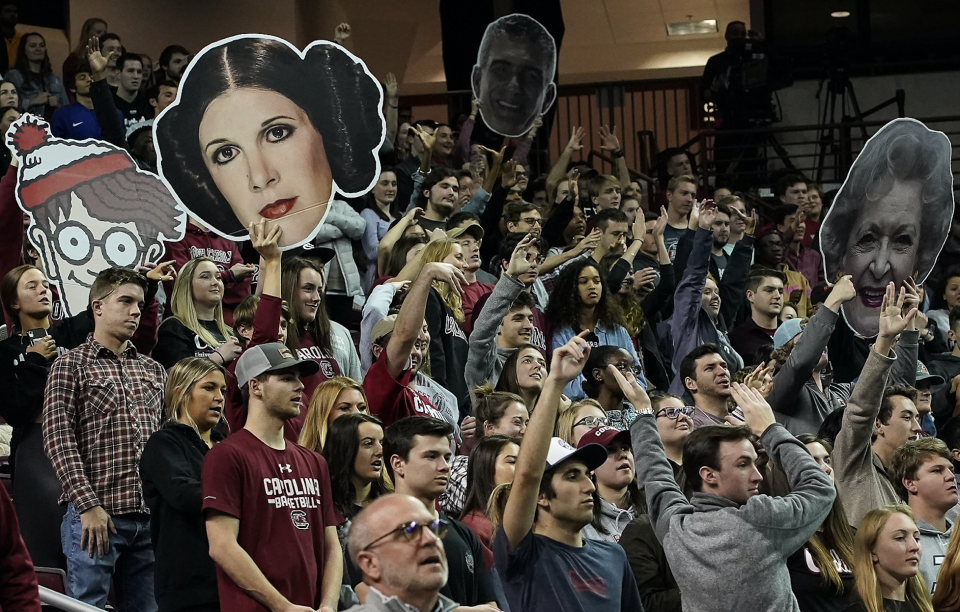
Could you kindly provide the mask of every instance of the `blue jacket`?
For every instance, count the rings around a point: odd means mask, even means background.
[[[56,110],[51,121],[51,129],[54,137],[77,140],[92,139],[101,139],[101,129],[95,111],[86,107],[78,101]],[[123,118],[117,110],[118,117]]]

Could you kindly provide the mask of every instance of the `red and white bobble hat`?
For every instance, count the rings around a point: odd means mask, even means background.
[[[22,207],[27,210],[37,207],[58,194],[70,191],[83,184],[98,180],[107,175],[136,167],[133,161],[125,151],[102,141],[91,139],[79,141],[61,139],[53,136],[48,123],[30,114],[25,114],[12,124],[6,135],[7,144],[19,160],[17,196]]]

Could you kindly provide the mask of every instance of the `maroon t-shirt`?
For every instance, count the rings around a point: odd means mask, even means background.
[[[363,383],[370,414],[379,417],[385,427],[405,417],[412,416],[425,416],[445,420],[442,414],[432,404],[427,396],[408,386],[411,375],[411,370],[404,370],[399,381],[393,378],[388,371],[386,361],[386,351],[384,350],[368,371]]]
[[[472,283],[461,286],[463,290],[462,307],[465,319],[461,326],[468,337],[472,331],[472,327],[473,319],[472,315],[476,306],[481,298],[492,293],[495,286],[477,281]]]
[[[205,457],[202,472],[203,509],[223,512],[240,520],[238,542],[273,586],[294,604],[318,608],[322,597],[320,586],[325,560],[325,527],[340,525],[344,521],[334,506],[327,463],[320,455],[288,441],[284,450],[272,449],[245,428],[212,448]],[[266,609],[240,589],[218,565],[217,574],[221,609],[236,612],[261,612]]]
[[[288,439],[297,440],[301,431],[306,414],[306,409],[317,387],[322,383],[332,378],[342,376],[342,369],[332,354],[318,346],[312,333],[308,331],[299,338],[299,347],[296,351],[297,358],[301,360],[309,360],[316,361],[320,366],[320,370],[315,374],[301,379],[304,385],[303,396],[303,407],[299,416],[289,420],[285,424],[285,435]]]

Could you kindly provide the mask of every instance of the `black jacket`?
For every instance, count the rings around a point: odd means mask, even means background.
[[[151,512],[151,538],[155,553],[155,592],[160,612],[170,612],[204,604],[219,603],[215,565],[208,552],[209,547],[202,510],[201,471],[204,458],[209,449],[192,427],[173,421],[169,421],[148,439],[140,461],[140,470],[145,498]]]

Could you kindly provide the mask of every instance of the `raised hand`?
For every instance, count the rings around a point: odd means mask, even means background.
[[[341,23],[336,27],[335,32],[335,42],[338,44],[342,44],[345,40],[349,38],[351,34],[351,26],[347,23]]]
[[[398,86],[396,78],[393,73],[386,73],[384,81],[384,86],[386,94],[389,99],[396,99],[398,96]]]
[[[706,229],[712,231],[712,225],[718,213],[717,207],[713,200],[706,199],[700,204],[698,216],[699,228]],[[698,210],[696,206],[691,211],[691,220],[693,217],[694,211]]]
[[[589,355],[590,348],[584,337],[590,330],[585,330],[578,335],[573,337],[564,345],[555,350],[552,357],[548,377],[553,379],[564,385],[580,375]]]
[[[482,104],[479,98],[474,98],[471,102],[471,107],[470,118],[475,119],[480,109]]]
[[[914,308],[904,313],[903,307],[906,300],[906,290],[902,287],[898,296],[893,282],[887,286],[880,310],[879,321],[879,333],[873,348],[880,354],[887,356],[900,333],[911,323],[918,310]]]
[[[612,132],[607,126],[601,126],[599,132],[601,139],[601,144],[600,146],[601,150],[609,151],[613,152],[621,150],[620,144],[618,139],[614,132],[615,130],[615,125]]]
[[[430,155],[436,139],[435,135],[428,133],[419,126],[414,127],[417,135],[423,144],[425,153],[423,155]]]
[[[618,384],[626,399],[637,409],[649,408],[651,405],[650,400],[646,392],[639,384],[636,378],[631,372],[629,376],[625,376],[614,364],[608,364],[606,367],[608,374],[612,375]]]
[[[529,273],[537,264],[536,260],[530,260],[530,248],[536,244],[537,236],[532,233],[528,233],[517,245],[511,255],[506,272],[509,277],[516,279],[523,275]]]
[[[91,74],[94,80],[99,80],[95,77],[103,73],[107,65],[108,61],[102,54],[100,49],[100,45],[98,37],[90,37],[86,50],[87,59],[91,69]]]
[[[452,264],[437,262],[430,262],[423,267],[420,274],[425,274],[429,280],[439,282],[444,282],[450,285],[457,295],[462,298],[464,294],[462,286],[468,284],[461,268]]]
[[[177,271],[174,265],[176,260],[171,260],[153,265],[151,263],[151,269],[145,273],[148,279],[158,282],[175,280],[177,275]]]
[[[273,260],[277,260],[281,258],[281,254],[278,243],[282,233],[281,225],[275,224],[268,228],[266,223],[267,219],[261,219],[258,223],[251,222],[248,229],[252,245],[265,261]]]
[[[504,188],[509,189],[515,186],[519,180],[516,172],[517,162],[511,160],[502,165],[501,186]]]
[[[824,305],[834,311],[838,310],[839,306],[855,298],[856,296],[856,290],[853,284],[851,275],[845,275],[836,282],[824,303]]]
[[[660,213],[653,230],[654,236],[658,240],[662,239],[668,224],[668,216],[665,207],[661,206]]]
[[[475,447],[478,440],[476,435],[477,425],[476,417],[471,416],[467,416],[462,421],[460,425],[460,433],[462,442],[460,450],[460,454],[469,455],[471,450]]]
[[[732,383],[731,388],[731,394],[738,407],[743,415],[742,421],[733,415],[729,415],[724,419],[731,425],[747,424],[755,435],[760,436],[765,432],[768,427],[775,423],[773,412],[769,404],[758,390],[739,383]]]
[[[500,151],[492,150],[480,144],[481,149],[491,156],[491,170],[498,170],[502,167],[502,162],[506,149],[505,145]]]
[[[425,214],[424,209],[420,207],[416,207],[406,212],[405,217],[410,225],[417,224],[417,219]]]
[[[568,143],[566,149],[572,152],[583,148],[581,142],[585,133],[583,127],[574,127],[573,129]]]
[[[543,120],[542,115],[538,115],[528,135],[529,138],[534,138],[538,129],[543,125]]]
[[[578,202],[579,194],[579,169],[572,169],[568,175],[568,187],[570,195],[575,203]]]
[[[600,244],[602,233],[599,229],[594,228],[591,233],[581,239],[575,248],[575,250],[578,255],[588,250],[596,249]]]

